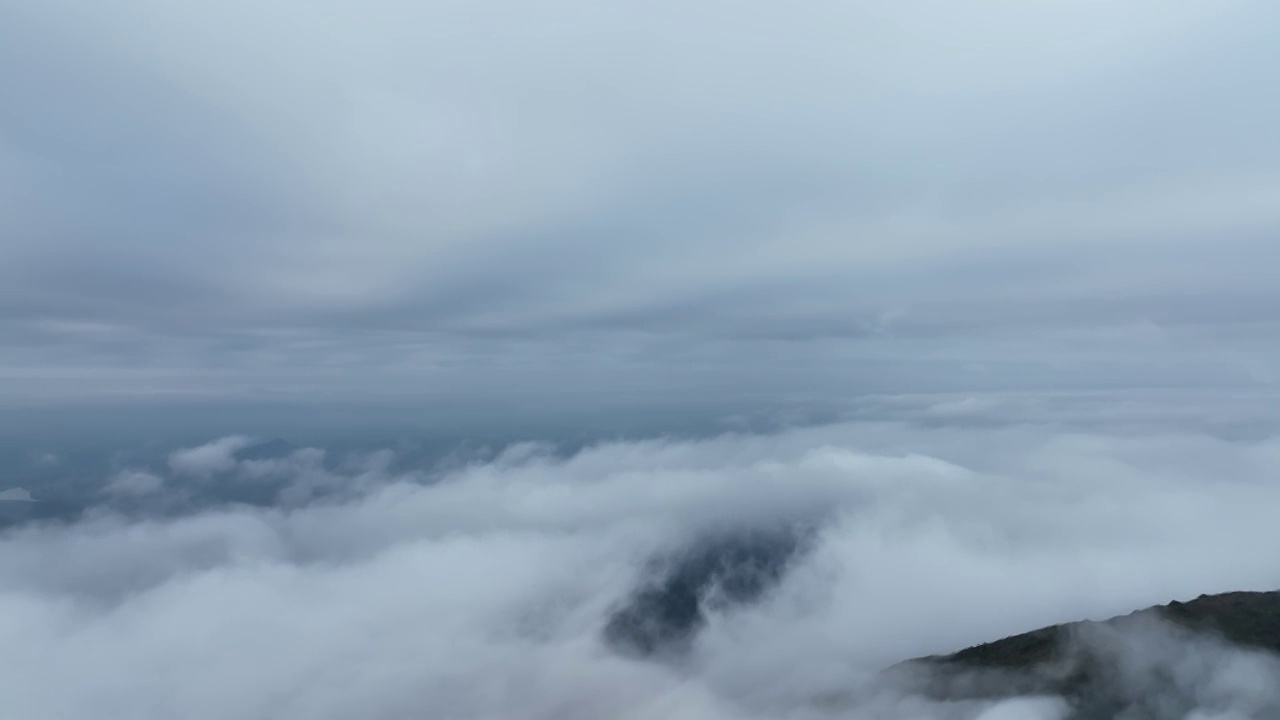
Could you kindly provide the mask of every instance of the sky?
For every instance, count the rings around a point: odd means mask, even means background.
[[[966,5],[930,0],[846,4],[817,0],[797,9],[763,2],[523,3],[505,0],[326,2],[1,1],[0,13],[0,293],[0,397],[27,404],[95,398],[346,398],[456,393],[471,397],[529,392],[658,395],[946,390],[1137,385],[1270,386],[1276,381],[1274,235],[1280,225],[1280,100],[1270,88],[1280,10],[1272,2],[1060,1]]]

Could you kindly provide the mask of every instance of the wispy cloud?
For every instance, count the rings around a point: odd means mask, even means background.
[[[180,449],[173,452],[169,459],[169,467],[175,474],[207,478],[218,473],[228,472],[236,467],[237,461],[234,453],[251,445],[254,441],[246,436],[234,435],[218,439],[197,447]]]

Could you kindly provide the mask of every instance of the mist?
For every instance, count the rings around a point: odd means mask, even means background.
[[[398,469],[392,449],[328,460],[322,448],[273,447],[274,457],[254,457],[252,438],[231,436],[170,450],[168,467],[145,467],[101,481],[110,491],[75,522],[23,522],[0,535],[0,685],[9,711],[26,718],[156,717],[321,718],[1062,718],[1066,701],[1050,697],[951,701],[930,697],[882,672],[893,665],[1060,622],[1107,618],[1158,603],[1226,590],[1273,589],[1280,581],[1268,549],[1280,542],[1273,509],[1279,501],[1280,439],[1232,439],[1202,430],[1101,420],[1093,431],[1075,429],[1047,410],[1031,423],[1012,414],[996,425],[971,423],[973,412],[999,415],[999,401],[933,402],[947,422],[855,420],[769,432],[601,441],[567,452],[545,442],[516,443],[459,464]],[[1136,687],[1174,672],[1165,717],[1263,717],[1276,708],[1273,656],[1144,626],[1108,639]],[[202,486],[266,483],[276,496],[256,506],[232,501],[157,514],[113,505],[123,494],[155,501]]]

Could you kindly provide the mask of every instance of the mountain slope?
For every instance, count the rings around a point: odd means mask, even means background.
[[[1057,695],[1067,699],[1072,708],[1072,718],[1079,720],[1169,720],[1186,717],[1194,710],[1237,713],[1239,717],[1280,717],[1280,694],[1273,687],[1280,678],[1280,592],[1232,592],[1158,606],[1102,622],[1080,622],[1048,627],[961,650],[951,655],[918,658],[890,669],[889,674],[915,691],[946,700],[1002,698],[1023,695]]]

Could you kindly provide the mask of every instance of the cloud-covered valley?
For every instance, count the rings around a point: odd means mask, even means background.
[[[0,696],[16,718],[365,718],[1054,718],[1063,713],[1058,699],[944,702],[906,692],[879,674],[887,666],[1060,622],[1110,617],[1154,604],[1227,590],[1271,590],[1280,585],[1272,550],[1279,545],[1280,438],[1231,439],[1199,429],[1100,424],[1084,432],[1058,420],[981,425],[954,420],[997,401],[976,398],[969,404],[935,403],[946,422],[854,421],[752,434],[604,441],[568,453],[541,443],[513,444],[485,455],[422,468],[403,468],[390,449],[338,460],[319,450],[233,437],[171,451],[168,464],[106,479],[99,506],[73,521],[20,523],[0,535]],[[1222,662],[1190,664],[1181,677],[1208,688],[1202,717],[1261,717],[1277,700],[1264,679],[1275,661],[1225,647]],[[162,500],[203,484],[270,486],[268,500],[195,506]],[[1219,698],[1250,699],[1237,708]]]

